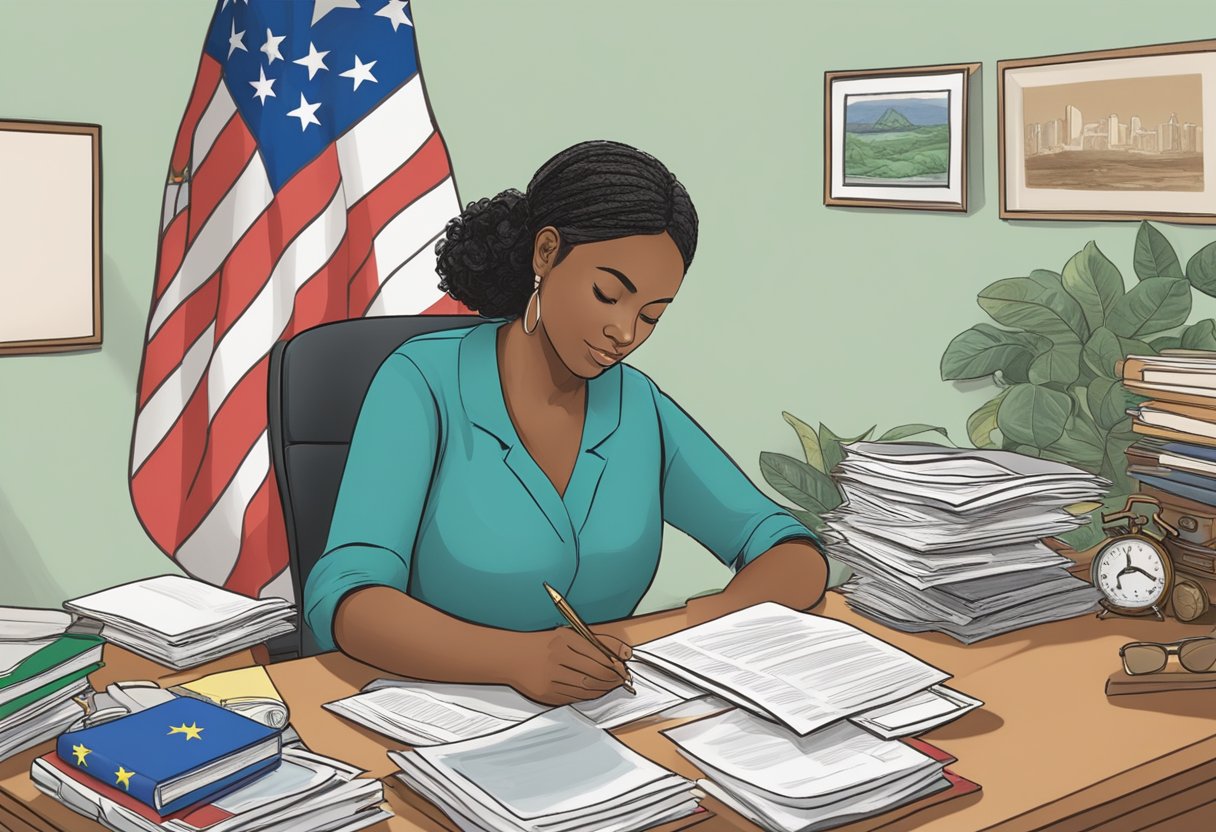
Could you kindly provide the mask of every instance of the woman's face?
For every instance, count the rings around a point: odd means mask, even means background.
[[[540,324],[561,360],[576,375],[590,379],[626,357],[649,337],[670,302],[674,299],[684,276],[684,262],[670,234],[641,235],[576,245],[557,266],[550,265],[556,257],[558,239],[556,230],[545,228],[537,236],[534,259],[535,273],[541,276],[540,293],[541,319]],[[525,319],[534,321],[535,301],[531,303]]]

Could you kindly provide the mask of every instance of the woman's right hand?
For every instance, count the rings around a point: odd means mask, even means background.
[[[631,678],[624,662],[633,655],[630,646],[611,636],[597,634],[598,639],[618,657],[610,660],[571,628],[560,627],[546,631],[513,633],[501,659],[505,664],[503,676],[512,687],[532,700],[549,705],[562,705],[594,699],[622,684],[622,677]]]

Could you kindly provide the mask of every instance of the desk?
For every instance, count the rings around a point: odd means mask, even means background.
[[[948,684],[983,700],[986,706],[925,735],[927,740],[960,758],[952,769],[982,785],[982,791],[900,818],[900,812],[838,828],[846,832],[924,830],[931,832],[1017,832],[1046,829],[1056,832],[1203,829],[1216,825],[1216,703],[1207,692],[1164,693],[1106,698],[1104,681],[1118,665],[1117,650],[1123,642],[1140,639],[1167,640],[1208,632],[1212,626],[1089,616],[1033,627],[966,647],[941,634],[900,634],[851,612],[840,595],[830,592],[818,612],[852,623],[954,675]],[[293,725],[310,748],[364,768],[376,778],[396,771],[386,752],[394,743],[321,709],[320,704],[348,695],[382,673],[336,653],[268,666],[269,673],[291,709]],[[19,832],[99,829],[38,793],[26,775],[35,750],[0,764],[0,826],[10,822]],[[615,731],[627,743],[658,762],[690,777],[698,774],[657,731],[676,722],[653,719]],[[398,816],[373,828],[380,832],[418,829],[437,832],[443,828],[403,801],[396,788],[386,783],[386,798]],[[627,635],[636,643],[679,628],[683,613],[677,611],[637,623]],[[128,672],[147,679],[149,665],[107,645],[107,682]],[[693,828],[700,832],[755,829],[736,815],[707,798],[706,805],[719,814]],[[223,668],[213,665],[166,679],[169,684]]]

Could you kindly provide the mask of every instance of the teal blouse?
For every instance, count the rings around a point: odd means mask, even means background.
[[[585,621],[600,622],[629,616],[648,588],[658,567],[664,521],[689,534],[735,570],[783,540],[805,537],[820,548],[816,535],[759,491],[716,443],[642,372],[618,363],[588,382],[585,422],[578,456],[565,494],[561,496],[518,438],[505,406],[497,363],[496,332],[502,320],[412,338],[390,355],[375,375],[363,402],[340,487],[326,548],[307,580],[304,594],[305,618],[322,650],[334,649],[332,620],[340,599],[355,588],[384,584],[468,622],[522,631],[552,628],[565,623],[541,584],[546,581],[561,592]]]

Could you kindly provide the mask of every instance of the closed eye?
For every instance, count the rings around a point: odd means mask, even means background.
[[[609,298],[603,294],[597,285],[593,284],[593,290],[596,297],[602,302],[610,304],[615,304],[617,300]]]
[[[648,316],[644,315],[639,315],[640,319],[646,323],[650,325],[655,325],[659,322],[657,318],[652,318]]]

